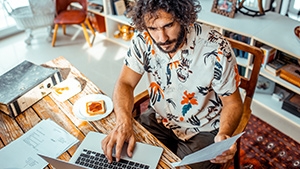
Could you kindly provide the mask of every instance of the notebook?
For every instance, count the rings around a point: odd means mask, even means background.
[[[126,151],[126,145],[124,146],[121,155],[121,159],[119,163],[114,160],[110,165],[107,161],[103,153],[101,146],[101,140],[107,135],[100,133],[91,131],[87,135],[83,141],[79,146],[69,162],[64,161],[50,157],[45,155],[39,154],[41,157],[57,169],[79,169],[96,168],[94,169],[103,168],[131,168],[126,166],[132,166],[136,168],[143,169],[143,168],[148,169],[154,169],[156,168],[162,154],[163,150],[161,147],[157,147],[152,145],[136,142],[135,148],[133,154],[131,158],[127,156]]]

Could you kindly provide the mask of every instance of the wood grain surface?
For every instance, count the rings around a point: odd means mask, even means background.
[[[68,100],[61,102],[52,97],[51,93],[26,110],[15,118],[10,117],[4,113],[0,113],[0,148],[4,148],[3,147],[19,137],[29,130],[43,119],[48,119],[48,117],[80,140],[80,142],[72,147],[58,158],[60,159],[68,161],[74,153],[82,140],[84,139],[86,134],[90,131],[97,131],[106,134],[112,130],[115,124],[115,113],[113,112],[105,118],[97,121],[85,121],[77,118],[72,111],[73,105],[77,100],[86,95],[91,94],[106,94],[100,90],[100,89],[73,66],[63,57],[59,57],[42,65],[45,66],[55,68],[60,70],[64,78],[75,78],[80,81],[82,87],[82,91]],[[161,169],[172,168],[170,163],[181,160],[160,142],[150,133],[137,122],[133,118],[134,124],[134,130],[137,141],[163,147],[164,150],[158,165],[157,168]],[[49,165],[45,168],[52,169],[51,165]],[[180,167],[183,168],[190,168],[188,167]]]

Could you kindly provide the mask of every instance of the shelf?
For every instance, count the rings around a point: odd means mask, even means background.
[[[99,10],[92,9],[88,9],[88,11],[93,13],[97,15],[99,15],[105,17],[105,14],[102,12],[97,11]]]
[[[93,9],[92,9],[88,7],[88,11],[98,15],[104,16],[106,15],[102,12],[99,12],[99,10]],[[77,2],[73,2],[72,1],[71,6],[76,8],[80,9],[83,7]]]
[[[281,108],[283,102],[275,101],[277,100],[272,99],[271,95],[270,95],[255,93],[253,100],[252,107],[251,105],[252,112],[254,115],[265,121],[282,132],[299,142],[300,142],[300,136],[298,132],[300,131],[300,118],[282,109]]]
[[[288,54],[300,59],[300,45],[299,41],[297,41],[296,37],[294,34],[294,29],[295,27],[300,25],[300,22],[287,18],[286,16],[278,15],[277,18],[264,29],[263,29],[253,36],[254,39],[258,41],[273,47],[274,48]]]
[[[238,57],[236,57],[236,58],[238,65],[245,67],[247,67],[247,64],[248,60],[244,58]]]
[[[259,93],[255,93],[254,96],[253,100],[258,104],[259,104],[267,109],[268,109],[279,115],[283,118],[287,119],[290,122],[299,127],[300,127],[300,117],[298,117],[294,115],[293,114],[286,111],[281,108],[283,103],[282,101],[277,101],[273,99],[271,95]]]
[[[107,18],[113,20],[122,24],[130,25],[131,20],[123,15],[106,15]]]
[[[278,84],[285,87],[285,88],[290,90],[298,94],[300,94],[300,88],[290,83],[285,80],[284,80],[278,76],[275,76],[267,71],[265,68],[261,68],[260,71],[260,75],[261,75]],[[249,69],[252,70],[252,66],[253,65],[249,66]]]
[[[285,80],[282,79],[278,76],[274,76],[266,70],[263,68],[261,68],[260,73],[260,74],[269,79],[282,86],[283,86],[288,89],[298,94],[300,94],[300,88],[290,83]]]
[[[212,6],[213,1],[209,0],[202,0],[201,3],[202,9],[198,15],[199,21],[200,22],[211,25],[215,27],[219,27],[225,30],[232,32],[252,38],[258,41],[273,47],[281,51],[300,59],[300,44],[297,40],[293,32],[295,27],[300,25],[299,21],[296,21],[280,14],[272,12],[266,12],[265,16],[256,17],[252,17],[244,15],[240,13],[235,14],[234,18],[229,18],[222,15],[217,14],[210,11]],[[280,35],[280,40],[278,39]]]
[[[222,15],[211,12],[213,1],[209,0],[201,0],[201,4],[202,8],[200,12],[198,14],[198,18],[199,22],[200,22],[224,29],[225,30],[232,32],[249,37],[251,37],[261,31],[260,27],[261,28],[264,28],[269,25],[277,18],[279,14],[271,12],[267,12],[266,15],[258,17],[253,17],[241,14],[242,13],[236,13],[233,19]]]
[[[287,135],[296,141],[300,143],[300,139],[299,130],[300,132],[299,121],[297,125],[295,122],[296,121],[292,121],[284,115],[289,112],[276,112],[275,110],[267,108],[266,107],[264,104],[260,103],[261,98],[260,100],[258,100],[254,99],[251,106],[252,114],[261,119],[272,126],[277,129],[283,133]],[[269,98],[264,98],[267,99]],[[291,115],[286,115],[289,116]]]

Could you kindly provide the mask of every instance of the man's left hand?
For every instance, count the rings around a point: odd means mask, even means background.
[[[235,142],[229,149],[225,151],[220,155],[218,155],[215,159],[209,160],[213,163],[225,163],[232,159],[234,156],[237,150],[237,147]],[[227,135],[223,135],[219,134],[221,135],[218,134],[215,138],[215,142],[219,142],[228,138],[229,138],[231,137]]]

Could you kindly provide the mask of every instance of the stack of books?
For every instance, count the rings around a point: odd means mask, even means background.
[[[270,62],[266,64],[265,69],[273,75],[276,76],[279,74],[280,70],[280,68],[282,68],[286,63],[278,59],[274,59],[276,60],[273,60]]]
[[[265,67],[267,63],[271,62],[273,59],[274,61],[274,59],[276,55],[276,49],[271,47],[267,45],[264,45],[260,47],[263,51],[264,55],[262,66],[263,67]]]

